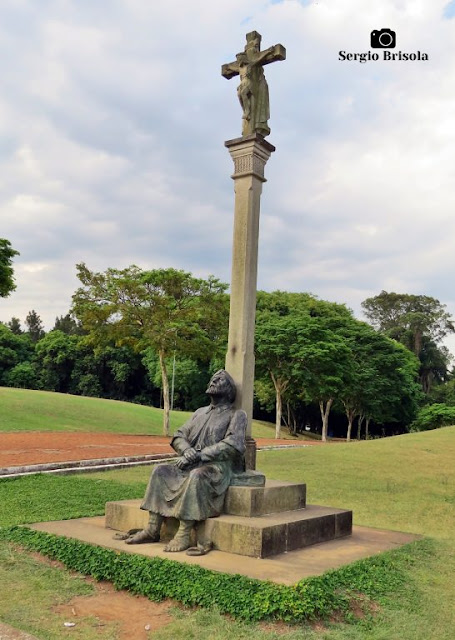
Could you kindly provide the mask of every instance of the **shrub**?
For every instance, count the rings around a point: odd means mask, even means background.
[[[455,406],[449,406],[443,403],[438,403],[424,407],[420,410],[415,421],[411,424],[410,429],[412,431],[425,431],[455,424]]]

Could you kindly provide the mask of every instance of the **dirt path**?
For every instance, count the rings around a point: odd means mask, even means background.
[[[165,454],[174,452],[169,444],[170,438],[159,436],[144,436],[104,433],[86,433],[78,432],[74,433],[56,432],[14,432],[14,433],[0,433],[0,468],[56,462],[61,462],[143,455]],[[317,441],[287,440],[281,440],[258,438],[257,447],[297,445],[301,446],[322,444]]]
[[[103,582],[98,584],[92,582],[95,588],[95,594],[88,596],[79,596],[72,599],[69,603],[56,607],[54,611],[65,615],[67,619],[80,626],[80,620],[86,616],[98,619],[100,624],[108,622],[117,622],[119,626],[118,640],[145,640],[153,636],[153,632],[173,621],[168,610],[176,604],[168,600],[160,603],[155,603],[142,596],[135,596],[123,591],[116,591],[110,583]]]

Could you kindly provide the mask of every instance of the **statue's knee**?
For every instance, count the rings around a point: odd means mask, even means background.
[[[189,476],[191,480],[198,481],[204,478],[205,476],[205,469],[202,467],[198,467],[192,470],[191,469]]]
[[[150,479],[159,478],[164,477],[168,472],[170,465],[164,464],[159,464],[154,467],[151,474]]]

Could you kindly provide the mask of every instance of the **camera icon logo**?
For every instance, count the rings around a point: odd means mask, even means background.
[[[385,28],[378,31],[374,29],[371,33],[371,47],[374,48],[384,49],[389,48],[395,48],[396,44],[396,33],[390,29]]]

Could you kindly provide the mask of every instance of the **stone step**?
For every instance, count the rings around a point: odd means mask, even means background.
[[[225,500],[224,511],[226,514],[249,517],[301,509],[306,506],[306,485],[272,480],[267,479],[264,487],[252,487],[230,486],[227,492]]]
[[[319,506],[310,505],[303,509],[250,517],[227,514],[207,520],[199,530],[200,538],[206,537],[212,541],[216,549],[245,556],[263,558],[346,536],[352,534],[352,511]],[[106,503],[106,527],[122,531],[144,528],[148,522],[148,513],[139,509],[140,499]],[[178,521],[169,520],[162,530],[162,539],[168,539],[173,535]]]
[[[352,531],[352,511],[313,505],[309,505],[304,509],[289,511],[255,517],[234,516],[226,514],[216,518],[211,518],[206,521],[204,535],[213,542],[215,548],[223,551],[251,557],[264,558],[299,549],[312,545],[351,535]]]

